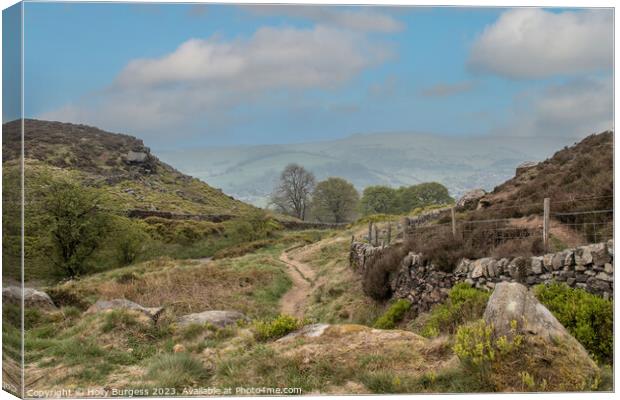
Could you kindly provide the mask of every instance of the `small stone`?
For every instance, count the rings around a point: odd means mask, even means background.
[[[483,260],[476,260],[473,264],[473,269],[471,273],[471,278],[474,279],[481,277],[486,274],[486,267],[481,261]]]
[[[574,264],[574,252],[571,250],[567,250],[565,251],[564,252],[564,266],[573,266]]]
[[[579,282],[574,285],[578,288],[585,289],[587,288],[587,284],[580,282]]]
[[[574,278],[568,278],[567,280],[567,284],[570,286],[574,286],[576,282],[576,279]]]
[[[610,288],[609,283],[594,278],[590,278],[587,283],[589,284],[592,289],[600,291],[608,291]]]
[[[593,259],[590,246],[580,246],[582,247],[578,247],[575,251],[575,263],[578,265],[587,265],[592,263]]]
[[[604,269],[605,273],[609,274],[613,274],[613,265],[609,263],[607,263],[604,265]]]
[[[534,274],[541,274],[543,270],[543,257],[532,257],[531,260],[531,269]]]
[[[607,247],[605,243],[599,243],[591,245],[591,252],[594,265],[603,265],[610,262],[612,258],[611,257],[607,250]]]
[[[588,276],[587,275],[579,274],[575,276],[577,282],[582,283],[586,282],[588,278]]]
[[[597,279],[605,281],[610,281],[612,280],[610,276],[607,274],[603,272],[601,272],[596,275],[596,277]]]
[[[556,253],[553,258],[552,265],[553,270],[560,270],[564,265],[565,258],[565,254],[561,253]]]
[[[488,264],[487,267],[487,272],[489,277],[496,277],[497,275],[497,261],[493,259],[490,259]]]
[[[179,353],[186,352],[186,349],[184,345],[182,344],[175,344],[173,348],[173,352],[175,353]]]
[[[554,254],[547,254],[543,256],[543,265],[547,271],[551,271],[553,268],[553,262]]]

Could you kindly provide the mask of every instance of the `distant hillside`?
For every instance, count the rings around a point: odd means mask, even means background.
[[[107,132],[89,126],[29,119],[25,120],[24,145],[26,164],[26,179],[44,171],[56,174],[70,174],[83,183],[92,186],[103,188],[120,208],[131,208],[202,214],[240,214],[252,208],[247,205],[197,179],[184,174],[158,159],[142,141],[132,136]],[[5,168],[9,168],[16,163],[21,151],[21,121],[13,121],[3,125],[3,163]]]
[[[381,184],[395,187],[433,181],[439,182],[448,187],[452,196],[457,197],[471,189],[481,187],[489,190],[512,176],[516,166],[525,161],[538,161],[550,156],[556,150],[565,145],[574,143],[575,138],[559,137],[463,136],[447,136],[413,133],[383,133],[379,134],[355,135],[340,140],[297,144],[224,147],[159,152],[161,157],[184,172],[202,179],[247,202],[263,206],[283,167],[288,163],[296,162],[311,170],[320,180],[332,176],[340,176],[352,182],[359,191],[367,186]]]
[[[613,132],[607,131],[602,133],[589,136],[576,144],[558,151],[551,157],[537,164],[522,169],[516,176],[500,185],[483,198],[482,202],[488,205],[485,210],[505,210],[509,213],[526,214],[530,204],[533,209],[541,208],[544,197],[551,198],[553,212],[574,211],[580,208],[589,209],[613,209]],[[591,199],[586,202],[585,200],[573,201],[577,199]]]

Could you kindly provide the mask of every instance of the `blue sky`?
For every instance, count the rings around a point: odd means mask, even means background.
[[[582,136],[612,126],[613,19],[611,10],[452,8],[266,6],[109,4],[25,3],[25,116],[85,123],[108,130],[136,135],[155,149],[185,148],[218,145],[304,142],[342,137],[357,133],[404,131],[459,135],[499,134]],[[4,109],[4,121],[12,119],[11,111]]]

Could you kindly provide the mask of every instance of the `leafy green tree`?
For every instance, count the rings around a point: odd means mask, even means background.
[[[111,231],[113,237],[112,244],[117,253],[118,260],[120,265],[128,265],[133,263],[145,250],[150,238],[142,221],[135,221],[125,217],[113,217]]]
[[[101,209],[99,195],[92,189],[67,181],[53,181],[46,189],[42,208],[49,220],[49,229],[53,251],[53,262],[63,275],[70,278],[76,277],[86,272],[88,260],[97,249],[104,243],[109,227],[109,215]]]
[[[439,204],[450,204],[454,202],[454,199],[450,196],[447,188],[439,183],[435,182],[428,182],[406,187],[397,188],[396,194],[398,198],[399,207],[399,211],[403,213],[407,213],[416,208]]]
[[[359,200],[359,194],[353,185],[349,182],[341,178],[335,177],[331,177],[318,183],[312,195],[312,209],[314,217],[320,221],[340,223],[350,221],[354,218],[355,213]]]
[[[397,214],[399,209],[398,205],[398,201],[395,190],[386,186],[369,186],[364,189],[360,204],[360,210],[363,215],[380,214]]]

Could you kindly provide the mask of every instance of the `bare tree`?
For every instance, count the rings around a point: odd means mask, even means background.
[[[279,211],[296,217],[302,220],[306,218],[306,212],[310,203],[310,197],[315,185],[315,178],[313,174],[298,164],[288,164],[281,173],[278,185],[274,190],[271,197],[272,204],[276,206]]]

